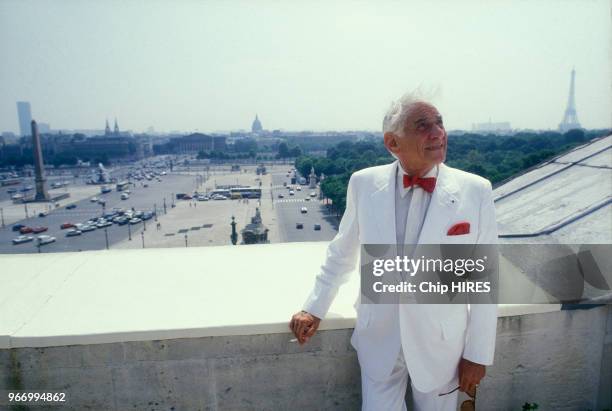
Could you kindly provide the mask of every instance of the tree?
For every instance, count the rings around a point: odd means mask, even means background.
[[[293,146],[289,151],[289,157],[299,157],[302,153],[302,151],[300,147],[298,146]]]
[[[286,142],[281,142],[278,147],[278,157],[283,159],[289,157],[289,150],[288,146]]]

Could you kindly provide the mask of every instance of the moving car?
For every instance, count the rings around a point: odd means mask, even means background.
[[[295,194],[293,190],[290,190],[289,193],[290,196],[293,196]]]
[[[313,192],[310,193],[310,197],[314,198],[315,197],[317,196],[317,193],[313,191]]]
[[[12,240],[13,244],[15,245],[24,243],[28,242],[33,241],[33,237],[31,236],[20,235]]]
[[[96,197],[92,197],[90,200],[90,202],[94,203],[98,201],[98,198]]]
[[[48,230],[48,227],[40,226],[38,227],[36,227],[32,228],[32,232],[35,233],[40,233],[44,232]]]
[[[68,222],[61,224],[60,228],[63,230],[64,229],[73,228],[76,226],[72,223]]]
[[[303,223],[296,223],[296,229],[303,229]]]
[[[80,231],[84,232],[93,231],[97,228],[96,227],[88,224],[85,224],[80,227]]]
[[[314,224],[314,230],[316,231],[320,231],[321,229],[321,225],[319,224]]]
[[[74,209],[78,206],[75,204],[71,204],[67,206],[66,205],[66,209]]]
[[[125,200],[129,199],[129,194],[124,192],[124,193],[121,194],[121,200]]]
[[[68,237],[78,236],[82,234],[82,231],[74,228],[70,230],[66,233],[67,238]]]
[[[301,207],[301,208],[300,212],[304,214],[305,213],[307,213],[308,209],[307,211],[307,207]]]
[[[37,216],[42,218],[47,216],[48,214],[48,212],[42,211],[44,212],[40,212]]]
[[[278,194],[278,198],[282,199],[283,197],[284,199],[284,195],[282,194]]]
[[[297,186],[296,189],[297,191],[301,191],[301,187],[299,186]]]
[[[43,245],[51,243],[56,241],[56,238],[48,235],[41,235],[37,237],[37,241],[38,245]]]

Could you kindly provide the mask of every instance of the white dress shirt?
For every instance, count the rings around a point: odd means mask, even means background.
[[[416,244],[430,203],[432,194],[427,192],[419,186],[412,185],[410,188],[403,188],[403,175],[407,173],[403,169],[399,160],[396,172],[395,205],[396,240],[397,244]],[[437,177],[438,173],[438,166],[436,165],[427,173],[423,177]]]

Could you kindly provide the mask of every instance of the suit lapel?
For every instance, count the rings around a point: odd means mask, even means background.
[[[375,229],[378,234],[377,239],[375,243],[382,244],[396,244],[395,209],[395,181],[397,165],[396,161],[388,165],[388,168],[384,168],[375,181],[376,187],[374,191],[371,195],[371,203],[373,207],[371,209],[371,224],[375,224]]]
[[[420,244],[435,244],[442,243],[446,235],[446,228],[451,218],[454,216],[457,209],[459,200],[457,194],[459,188],[452,174],[452,170],[443,164],[440,164],[436,184],[417,243]]]

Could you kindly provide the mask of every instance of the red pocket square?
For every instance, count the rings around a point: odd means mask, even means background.
[[[460,222],[455,224],[448,230],[447,235],[451,236],[456,235],[458,235],[469,234],[470,230],[470,223],[466,221],[462,222]]]

